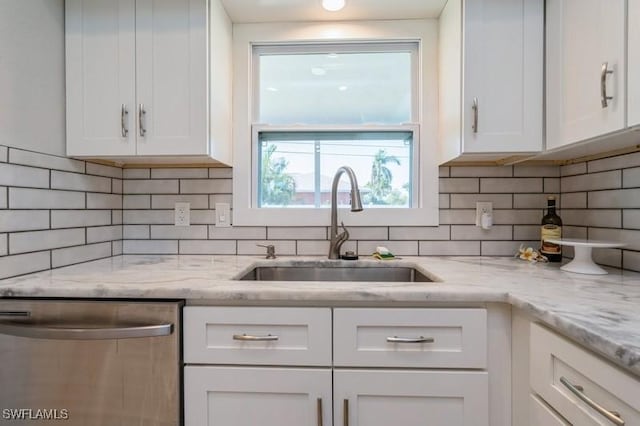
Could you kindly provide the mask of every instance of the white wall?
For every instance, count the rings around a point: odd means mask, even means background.
[[[65,155],[65,98],[64,75],[64,0],[0,0],[0,144],[57,155]]]

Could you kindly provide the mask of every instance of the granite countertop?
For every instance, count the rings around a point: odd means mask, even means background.
[[[558,264],[532,264],[512,258],[478,257],[411,257],[390,261],[363,260],[355,262],[331,261],[317,257],[285,257],[273,260],[247,256],[199,256],[125,255],[0,281],[0,297],[140,298],[171,299],[184,299],[193,304],[209,302],[228,303],[244,303],[257,302],[274,304],[309,303],[325,305],[351,303],[409,303],[417,306],[431,302],[493,302],[510,303],[594,351],[608,358],[635,374],[640,376],[640,274],[611,269],[607,276],[578,275],[560,271]],[[414,267],[435,278],[437,282],[427,283],[335,282],[261,282],[232,280],[256,266],[280,264],[289,265],[310,262],[322,264],[345,262],[355,267],[401,265]]]

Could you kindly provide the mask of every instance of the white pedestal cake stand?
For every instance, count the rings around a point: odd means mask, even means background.
[[[561,270],[569,272],[593,275],[607,275],[607,271],[602,268],[595,263],[592,258],[592,248],[618,248],[623,247],[627,244],[619,242],[578,239],[547,239],[548,242],[565,246],[570,246],[574,247],[574,256],[573,260],[560,268]]]

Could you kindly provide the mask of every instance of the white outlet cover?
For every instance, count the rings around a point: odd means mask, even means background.
[[[175,202],[174,218],[174,222],[175,226],[190,226],[190,203],[180,202]]]
[[[476,218],[475,222],[476,226],[482,226],[482,220],[481,222],[482,215],[485,213],[489,213],[487,214],[492,215],[492,202],[476,202]]]
[[[215,222],[216,227],[231,227],[231,220],[230,207],[229,203],[215,203],[215,212],[216,224]]]

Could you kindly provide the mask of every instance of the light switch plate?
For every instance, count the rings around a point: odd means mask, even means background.
[[[481,218],[484,213],[489,213],[487,214],[492,215],[492,202],[476,202],[476,218],[475,222],[476,226],[482,226]]]
[[[215,222],[216,227],[231,227],[230,205],[227,203],[215,203],[215,212],[216,224]]]
[[[190,226],[190,203],[180,202],[175,202],[174,218],[174,222],[175,226]]]

